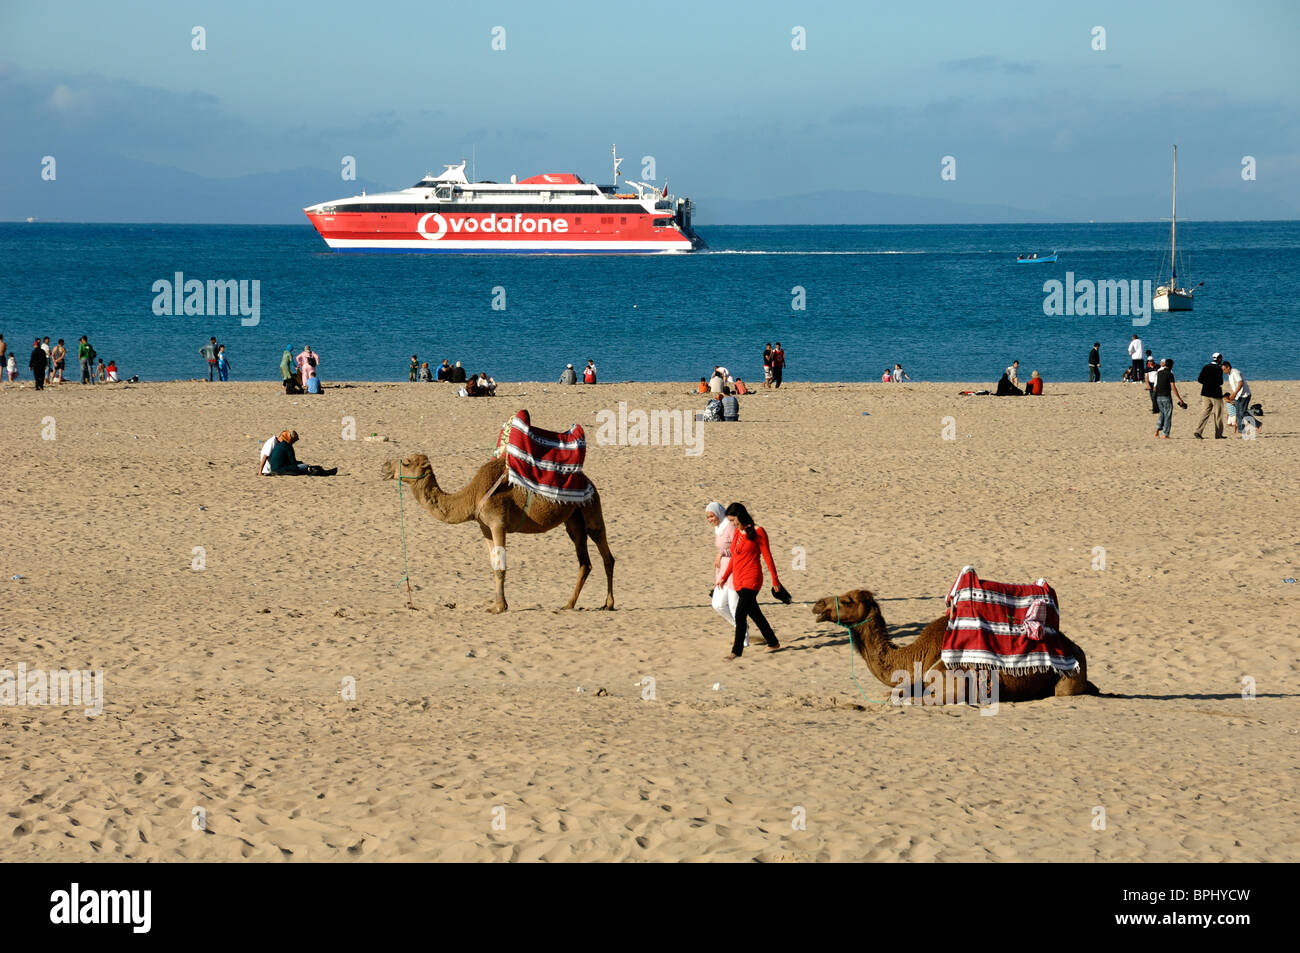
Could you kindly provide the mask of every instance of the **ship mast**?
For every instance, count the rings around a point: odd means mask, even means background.
[[[615,143],[611,150],[613,158],[613,184],[616,191],[620,172],[620,167],[623,159],[617,156],[617,148]]]
[[[1173,190],[1171,216],[1171,273],[1170,292],[1174,291],[1176,287],[1176,148],[1176,143],[1173,147]]]

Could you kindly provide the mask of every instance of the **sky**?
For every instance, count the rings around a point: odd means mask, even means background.
[[[859,190],[1051,212],[1123,205],[1139,220],[1168,215],[1170,144],[1179,144],[1180,217],[1224,217],[1237,196],[1276,197],[1282,210],[1300,204],[1300,2],[1063,2],[986,3],[762,2],[551,3],[339,2],[0,2],[0,151],[12,193],[40,195],[39,158],[53,154],[64,168],[87,168],[107,157],[223,179],[307,169],[338,173],[343,156],[355,156],[357,178],[386,187],[407,187],[426,171],[472,156],[478,177],[500,180],[545,171],[575,171],[590,180],[611,180],[610,145],[617,142],[626,174],[639,178],[646,155],[677,194],[739,200],[833,190]],[[955,179],[940,178],[944,156],[954,157]],[[1244,156],[1254,157],[1255,180],[1242,179]],[[340,179],[334,198],[359,191]],[[194,28],[202,27],[205,49],[194,50]],[[793,49],[800,27],[806,49]]]

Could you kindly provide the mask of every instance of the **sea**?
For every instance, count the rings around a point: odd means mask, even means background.
[[[1169,223],[947,226],[699,226],[707,251],[643,256],[372,254],[332,253],[310,226],[0,223],[0,330],[25,376],[33,337],[63,338],[72,349],[84,333],[102,358],[146,381],[207,378],[199,348],[212,336],[226,346],[233,380],[278,380],[281,351],[310,345],[319,355],[322,381],[406,381],[412,353],[434,368],[445,359],[502,381],[556,381],[566,365],[596,361],[600,381],[695,381],[722,364],[742,380],[761,381],[764,344],[781,342],[789,381],[878,381],[884,369],[900,363],[913,380],[994,383],[1011,360],[1019,360],[1022,380],[1036,369],[1047,383],[1087,380],[1087,354],[1100,341],[1103,380],[1119,380],[1134,332],[1158,358],[1173,358],[1190,379],[1216,350],[1223,353],[1251,379],[1300,379],[1300,296],[1289,291],[1300,274],[1300,222],[1179,223],[1180,282],[1200,283],[1192,313],[1152,314],[1090,314],[1063,305],[1070,287],[1078,300],[1086,282],[1154,280],[1169,243]],[[244,281],[248,314],[176,314],[170,285],[181,279]],[[1017,264],[1018,253],[1055,251],[1057,263]]]

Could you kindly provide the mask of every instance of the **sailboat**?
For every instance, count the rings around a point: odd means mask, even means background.
[[[1173,146],[1173,200],[1171,218],[1170,276],[1167,282],[1158,286],[1153,294],[1152,309],[1156,312],[1177,312],[1193,310],[1193,296],[1195,289],[1178,288],[1176,249],[1176,180],[1177,146]]]

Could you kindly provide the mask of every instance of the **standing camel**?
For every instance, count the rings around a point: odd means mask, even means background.
[[[506,465],[505,458],[494,458],[482,466],[467,485],[455,493],[444,492],[439,486],[427,455],[416,454],[396,461],[386,461],[380,469],[384,479],[400,478],[408,484],[416,501],[438,519],[451,525],[475,520],[483,534],[496,581],[496,602],[487,610],[497,614],[508,608],[504,592],[506,569],[505,543],[507,533],[545,533],[563,524],[574,544],[579,564],[579,574],[572,596],[564,608],[572,610],[592,569],[587,544],[589,538],[594,541],[601,554],[607,579],[607,592],[604,609],[614,609],[613,586],[614,558],[610,551],[598,493],[593,486],[592,500],[582,505],[551,501],[502,480]]]

